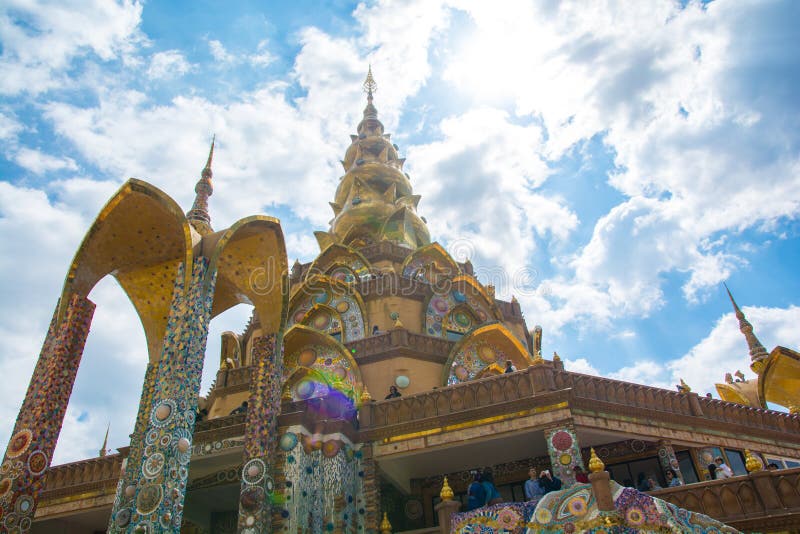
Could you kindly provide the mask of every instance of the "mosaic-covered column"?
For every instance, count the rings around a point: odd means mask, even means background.
[[[160,360],[157,365],[157,371],[151,382],[144,385],[137,424],[142,424],[141,438],[133,441],[124,477],[126,482],[119,484],[108,532],[119,533],[125,532],[146,533],[174,532],[180,529],[192,446],[192,441],[210,316],[217,273],[208,273],[209,281],[204,284],[209,264],[208,259],[200,257],[195,259],[189,288],[183,288],[183,267],[178,272]]]
[[[660,440],[658,443],[658,448],[657,452],[662,469],[662,472],[666,472],[667,469],[670,469],[676,473],[682,484],[684,484],[683,476],[680,469],[680,465],[678,461],[674,450],[671,443],[666,440]]]
[[[274,487],[270,452],[274,449],[277,431],[277,420],[280,410],[283,364],[283,345],[281,336],[274,334],[267,334],[254,340],[252,353],[255,366],[251,380],[246,421],[244,458],[239,506],[238,531],[244,534],[253,534],[271,531],[272,498]]]
[[[34,515],[39,493],[44,486],[46,475],[61,428],[88,333],[95,307],[93,303],[83,296],[73,295],[66,304],[62,321],[58,322],[58,305],[54,315],[21,408],[0,469],[0,532],[29,532]]]
[[[545,437],[552,468],[553,475],[557,477],[562,481],[563,487],[567,487],[575,484],[575,475],[574,471],[575,465],[585,469],[580,451],[576,433],[571,424],[566,424],[545,431]]]

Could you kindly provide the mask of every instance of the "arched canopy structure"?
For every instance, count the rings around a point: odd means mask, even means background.
[[[317,307],[317,312],[321,311],[320,304],[334,311],[336,315],[331,315],[328,321],[324,322],[319,317],[320,330],[327,331],[330,324],[336,319],[340,319],[342,335],[341,341],[346,342],[364,338],[367,331],[365,308],[363,301],[358,293],[351,288],[349,284],[336,280],[326,275],[316,275],[304,283],[295,290],[290,300],[289,308],[288,325],[302,324],[312,317],[311,310]]]
[[[278,220],[272,217],[257,215],[239,220],[225,231],[209,237],[209,247],[212,246],[210,273],[217,269],[217,279],[212,310],[212,318],[240,302],[253,305],[258,313],[263,332],[276,333],[281,327],[285,278],[288,271],[288,263],[283,234]]]
[[[339,342],[327,335],[305,325],[296,324],[287,330],[283,338],[284,348],[284,398],[289,396],[296,401],[327,395],[334,390],[344,395],[354,404],[358,399],[363,388],[361,374],[357,364],[347,349]]]
[[[444,366],[442,376],[442,385],[449,385],[469,381],[491,373],[492,369],[505,368],[506,360],[511,360],[516,369],[524,368],[532,363],[532,359],[523,345],[506,327],[499,323],[493,323],[481,327],[473,331],[456,344],[451,351]]]
[[[789,409],[791,413],[800,413],[800,353],[784,347],[779,346],[771,351],[758,378],[759,398],[765,402],[769,402],[783,406]]]
[[[99,280],[110,273],[116,278],[134,305],[144,328],[151,362],[160,356],[175,280],[181,264],[192,265],[192,232],[181,208],[165,193],[144,181],[129,179],[115,194],[98,215],[77,251],[67,275],[61,297],[60,319],[64,305],[72,294],[86,297]],[[188,287],[192,269],[186,269],[184,287]]]
[[[370,276],[371,266],[367,259],[359,252],[349,247],[338,244],[332,244],[325,249],[314,261],[307,272],[306,279],[311,279],[314,275],[323,274],[328,275],[335,279],[349,283],[366,279]]]
[[[494,321],[502,321],[502,316],[492,299],[473,277],[465,275],[459,275],[451,281],[438,281],[427,304],[424,321],[424,332],[430,335],[445,337],[452,340],[459,340],[469,331],[482,324]]]
[[[430,283],[434,283],[441,278],[453,278],[461,274],[461,270],[458,265],[449,254],[437,241],[428,245],[421,247],[408,256],[403,263],[401,271],[404,277],[423,279]]]

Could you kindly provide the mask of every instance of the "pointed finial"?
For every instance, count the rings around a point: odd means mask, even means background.
[[[104,457],[107,453],[107,448],[108,438],[110,427],[110,423],[109,421],[107,428],[103,442],[103,443],[99,451],[99,456]]]
[[[382,520],[379,527],[381,534],[391,534],[392,525],[389,523],[387,512],[384,512]]]
[[[599,472],[604,470],[605,466],[603,461],[596,455],[594,448],[590,448],[590,459],[588,463],[590,472],[593,473]]]
[[[208,207],[208,199],[213,193],[212,177],[213,175],[211,168],[215,143],[215,134],[213,137],[206,164],[201,173],[201,177],[195,187],[196,197],[193,206],[186,215],[188,220],[199,234],[203,235],[212,234],[213,230],[210,224],[211,219]]]
[[[748,344],[749,352],[751,359],[751,368],[755,373],[760,374],[764,365],[763,360],[767,359],[769,354],[753,332],[753,328],[735,301],[727,285],[723,283],[730,300],[734,308],[735,314],[739,323],[739,329],[744,335]]]
[[[440,498],[444,501],[448,501],[453,500],[454,495],[453,491],[449,485],[446,475],[443,480],[443,484],[442,488],[440,492]]]
[[[553,356],[553,361],[561,361],[561,359],[559,355],[558,355],[556,351],[554,351]]]
[[[369,402],[373,399],[368,391],[366,384],[364,387],[360,397],[360,399],[362,403]]]
[[[363,90],[367,95],[368,101],[372,101],[374,92],[377,92],[377,85],[373,77],[370,64],[368,68],[368,72],[365,80],[363,84]]]
[[[745,458],[746,460],[745,465],[748,472],[749,473],[758,471],[762,469],[763,465],[760,459],[752,455],[748,449],[745,449]]]

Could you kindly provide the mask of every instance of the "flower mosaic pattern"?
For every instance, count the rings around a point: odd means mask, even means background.
[[[451,533],[480,533],[559,534],[563,533],[620,534],[678,532],[688,532],[700,534],[735,534],[737,530],[704,515],[691,512],[631,488],[625,488],[611,481],[611,487],[616,511],[611,513],[599,511],[590,484],[579,484],[561,491],[549,493],[539,499],[524,503],[503,503],[453,515]],[[607,517],[614,520],[609,524]]]
[[[135,435],[145,439],[133,439],[125,473],[120,479],[109,524],[109,533],[119,533],[138,528],[146,531],[163,530],[170,531],[180,528],[185,497],[191,446],[213,297],[217,272],[209,272],[209,259],[198,256],[194,262],[189,287],[184,287],[183,265],[178,271],[160,360],[154,365],[149,366],[135,429]]]
[[[284,456],[282,470],[285,480],[275,489],[275,501],[280,503],[281,525],[275,525],[277,531],[310,533],[335,531],[342,532],[365,532],[366,503],[363,490],[364,474],[361,450],[339,435],[313,436],[301,426],[295,426],[284,429],[278,441]]]
[[[575,483],[574,470],[575,466],[584,467],[576,435],[573,429],[568,427],[551,429],[546,432],[545,436],[548,448],[548,452],[551,462],[553,474],[560,479],[565,486],[569,486]]]
[[[480,299],[470,292],[465,293],[455,288],[444,294],[434,293],[427,305],[425,320],[425,330],[429,335],[447,337],[451,339],[460,339],[465,333],[493,319],[492,313]]]
[[[354,363],[334,347],[325,345],[313,344],[307,344],[285,358],[285,365],[283,373],[283,383],[289,382],[294,374],[302,367],[316,371],[316,373],[306,375],[292,384],[291,391],[292,397],[296,400],[303,400],[327,395],[332,389],[343,393],[352,400],[354,399],[358,381],[355,375]]]
[[[365,334],[365,324],[360,305],[353,293],[337,288],[324,288],[316,287],[308,290],[311,294],[303,297],[298,303],[294,304],[289,314],[289,321],[287,327],[297,324],[306,324],[318,330],[329,333],[343,343],[363,338]]]
[[[478,339],[474,340],[469,340],[454,357],[450,369],[450,373],[447,380],[448,385],[456,384],[474,379],[485,369],[493,364],[503,368],[507,359],[507,355],[500,349],[484,340]]]
[[[4,457],[0,470],[0,532],[26,532],[30,530],[39,494],[44,486],[46,472],[58,438],[93,315],[95,305],[86,298],[75,295],[67,303],[61,323],[57,324],[58,306],[52,320]]]

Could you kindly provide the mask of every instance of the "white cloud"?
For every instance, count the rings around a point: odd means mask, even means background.
[[[77,170],[76,162],[70,158],[60,158],[46,154],[38,150],[26,148],[22,148],[16,154],[14,158],[15,162],[22,167],[38,175],[48,172],[66,169],[67,170]]]
[[[21,92],[36,93],[62,85],[68,82],[65,72],[74,58],[91,53],[98,58],[105,61],[127,55],[136,44],[144,40],[138,29],[143,5],[132,0],[110,1],[99,0],[58,2],[45,0],[31,1],[9,0],[0,9],[0,37],[3,49],[0,58],[0,68],[4,74],[0,79],[0,93],[13,95]]]
[[[263,40],[258,44],[256,53],[249,55],[248,60],[252,65],[264,67],[275,61],[275,57],[268,49],[269,44],[267,40]]]
[[[151,79],[166,79],[179,77],[193,70],[193,67],[178,50],[169,50],[153,54],[147,73]]]
[[[218,40],[209,40],[208,42],[209,48],[213,58],[217,61],[223,63],[231,63],[235,61],[235,56],[227,52],[223,44]]]

